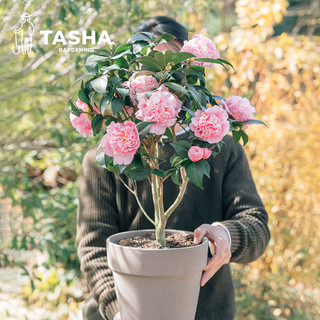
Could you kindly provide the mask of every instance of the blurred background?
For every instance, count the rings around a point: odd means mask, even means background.
[[[94,138],[85,140],[71,127],[68,114],[68,98],[76,98],[77,85],[71,86],[72,82],[85,72],[84,63],[87,53],[59,52],[58,48],[68,48],[60,43],[53,45],[50,36],[48,45],[42,44],[39,30],[62,30],[66,36],[70,30],[95,30],[98,36],[105,29],[116,43],[125,41],[139,22],[156,15],[169,15],[181,23],[192,33],[202,33],[215,41],[222,57],[230,61],[236,68],[236,72],[224,70],[216,65],[213,70],[206,69],[212,92],[219,95],[238,95],[248,97],[257,110],[257,117],[268,124],[268,128],[257,126],[249,128],[250,142],[245,148],[259,192],[269,212],[272,239],[265,253],[257,262],[246,265],[232,265],[237,296],[238,320],[291,319],[320,319],[320,262],[319,248],[320,188],[320,5],[319,0],[227,0],[223,1],[157,0],[78,0],[46,0],[14,1],[0,0],[0,143],[1,147],[0,208],[0,319],[60,319],[81,319],[81,310],[87,291],[79,269],[75,243],[76,212],[78,201],[78,178],[82,158],[87,149],[97,142]],[[34,47],[30,54],[13,54],[14,38],[13,30],[19,27],[23,12],[28,12],[35,29],[33,40]],[[81,44],[74,47],[93,47]]]

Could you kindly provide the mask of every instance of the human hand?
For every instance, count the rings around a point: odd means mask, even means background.
[[[200,283],[201,286],[204,286],[209,279],[225,264],[229,263],[231,256],[231,252],[230,248],[229,237],[226,230],[220,227],[207,224],[203,224],[195,230],[194,233],[194,244],[200,244],[202,240],[203,236],[206,236],[210,242],[210,250],[212,255],[212,259],[208,259],[208,263],[204,270]]]

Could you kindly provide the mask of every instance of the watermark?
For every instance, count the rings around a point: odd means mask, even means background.
[[[14,32],[15,38],[15,45],[12,49],[13,52],[16,56],[20,53],[24,55],[27,54],[28,56],[31,52],[33,44],[32,41],[33,35],[35,31],[35,30],[34,26],[30,20],[31,20],[31,16],[27,13],[23,13],[21,17],[22,21],[20,26],[18,29],[14,29],[13,34]]]
[[[113,43],[109,36],[108,32],[104,30],[100,33],[99,38],[95,30],[72,30],[66,33],[60,30],[39,30],[40,40],[40,44],[43,46],[53,45],[54,46],[61,46],[56,49],[60,52],[94,52],[94,49],[85,47],[82,48],[74,46],[81,45],[86,45],[88,44],[100,46],[104,44],[112,45]],[[33,37],[35,33],[35,28],[31,21],[31,15],[28,13],[23,13],[21,17],[22,21],[20,27],[13,30],[15,37],[15,46],[13,46],[12,50],[15,55],[21,54],[25,55],[25,54],[29,55],[31,53],[33,45]]]

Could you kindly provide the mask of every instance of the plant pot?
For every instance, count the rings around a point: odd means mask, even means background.
[[[202,270],[207,265],[208,243],[206,238],[202,244],[192,247],[168,249],[146,249],[121,246],[118,244],[120,240],[144,235],[147,233],[154,233],[154,230],[138,230],[119,233],[111,236],[107,240],[107,253],[109,266],[113,272],[117,298],[120,310],[121,320],[194,320],[198,300]],[[171,230],[166,230],[166,234],[176,233],[189,234],[193,234],[190,232]]]

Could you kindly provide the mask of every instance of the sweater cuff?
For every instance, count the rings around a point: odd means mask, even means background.
[[[216,226],[221,228],[225,230],[227,232],[229,241],[230,248],[231,250],[232,244],[232,240],[230,232],[228,228],[222,223],[218,222],[215,222],[210,225],[215,226]]]
[[[101,295],[99,300],[99,311],[104,320],[113,319],[115,315],[119,312],[119,310],[116,299],[112,300],[109,298],[108,300],[108,291],[106,295]]]
[[[229,231],[230,232],[231,240],[231,254],[233,255],[239,248],[241,244],[241,235],[239,229],[234,222],[228,221],[224,221],[223,224]]]

